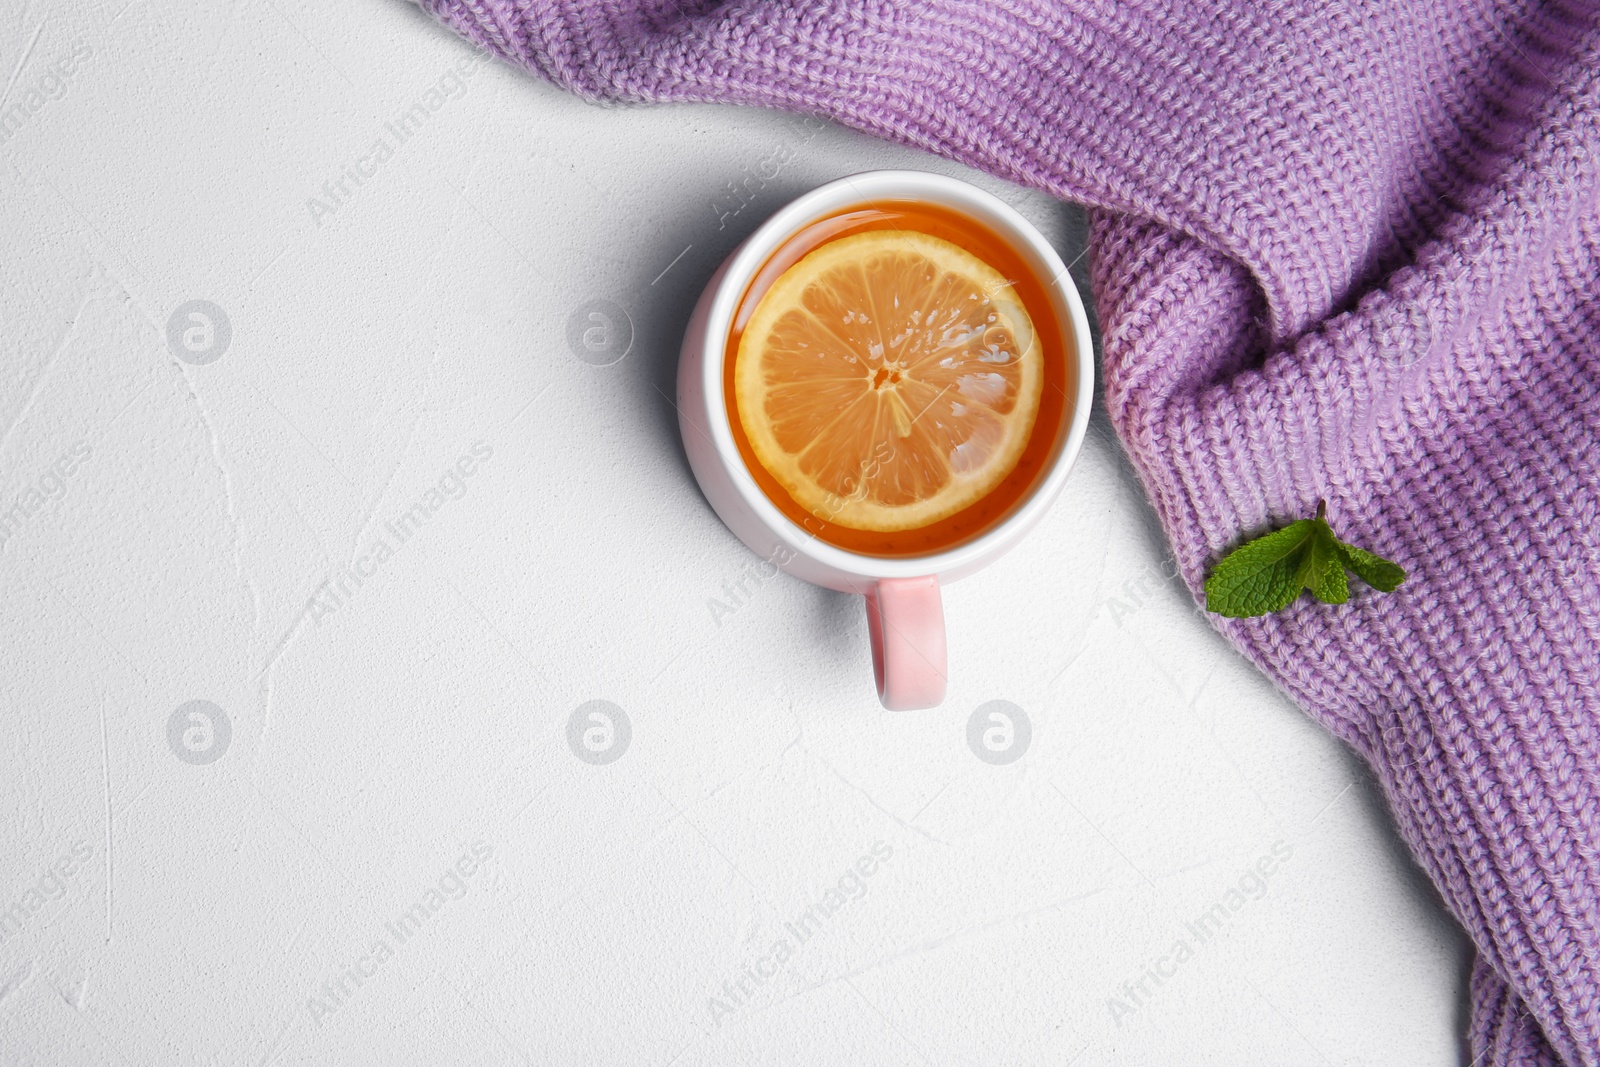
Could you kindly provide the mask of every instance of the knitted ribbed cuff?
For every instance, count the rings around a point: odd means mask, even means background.
[[[1468,1047],[1471,1067],[1563,1067],[1561,1061],[1551,1049],[1536,1021],[1502,978],[1480,957],[1474,961],[1469,987],[1470,1013]]]

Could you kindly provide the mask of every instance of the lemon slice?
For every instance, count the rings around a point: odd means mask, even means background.
[[[741,338],[734,370],[735,401],[741,424],[758,461],[802,508],[827,522],[865,531],[890,532],[921,528],[960,512],[997,488],[1020,459],[1036,421],[1043,385],[1043,355],[1031,320],[1013,286],[992,266],[951,242],[921,232],[878,230],[840,238],[817,248],[783,273],[761,299]]]

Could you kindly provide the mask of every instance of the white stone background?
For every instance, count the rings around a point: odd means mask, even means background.
[[[597,109],[499,63],[486,63],[331,214],[315,218],[307,202],[472,53],[467,45],[398,0],[216,2],[7,0],[0,8],[1,113],[21,103],[24,119],[0,146],[0,506],[42,499],[0,544],[4,669],[0,681],[0,908],[14,909],[0,952],[0,1064],[1442,1064],[1462,1062],[1464,942],[1407,856],[1363,770],[1224,643],[1163,571],[1164,543],[1101,411],[1062,500],[1021,549],[945,593],[953,669],[948,703],[936,712],[889,714],[875,704],[861,603],[784,577],[760,583],[733,615],[715,621],[708,604],[755,562],[705,505],[686,466],[670,401],[677,347],[692,300],[720,258],[786,199],[833,177],[879,166],[921,167],[966,177],[1017,205],[1072,262],[1083,248],[1081,214],[1040,196],[830,125],[807,135],[779,115],[715,106]],[[307,600],[352,565],[478,441],[493,456],[337,609],[311,619]],[[1124,1015],[1109,1004],[1276,845],[1293,854],[1199,951]],[[713,1005],[798,917],[877,845],[893,855],[741,1004]],[[988,700],[1011,700],[1032,722],[1032,744],[1016,763],[992,767],[967,748],[968,716]],[[596,299],[624,308],[635,333],[626,357],[607,367],[579,361],[567,341],[568,319]],[[590,699],[612,700],[632,722],[631,744],[614,763],[590,766],[567,747],[568,717]],[[187,300],[213,301],[232,328],[227,348],[208,365],[175,359],[167,322]],[[492,853],[410,938],[377,963],[374,946],[476,844]],[[169,717],[188,700],[214,701],[232,727],[228,745],[191,733],[204,763],[184,762],[169,743]],[[727,219],[728,189],[777,154],[792,157]],[[358,965],[373,973],[320,1011],[324,985]],[[58,484],[49,473],[75,446],[89,455]]]

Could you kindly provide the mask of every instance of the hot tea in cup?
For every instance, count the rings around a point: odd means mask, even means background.
[[[1033,488],[1066,431],[1074,370],[1065,348],[1069,342],[1040,280],[1005,239],[974,218],[927,202],[885,200],[817,220],[784,241],[757,272],[735,311],[725,356],[725,399],[738,450],[764,494],[791,520],[819,539],[845,550],[880,557],[926,556],[975,538],[1000,523]]]
[[[749,548],[798,578],[865,596],[875,678],[883,706],[897,710],[936,706],[946,691],[946,647],[940,587],[986,565],[1016,544],[1057,497],[1086,431],[1092,387],[1091,344],[1084,310],[1067,269],[1042,235],[1006,203],[960,180],[914,171],[879,171],[847,177],[815,189],[777,212],[724,262],[702,293],[685,336],[678,380],[680,425],[691,466],[713,509]]]

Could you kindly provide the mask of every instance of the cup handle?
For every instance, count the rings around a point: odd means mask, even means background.
[[[877,689],[884,708],[892,711],[929,709],[941,704],[946,693],[947,647],[941,595],[936,577],[878,579],[865,596],[868,624]]]

